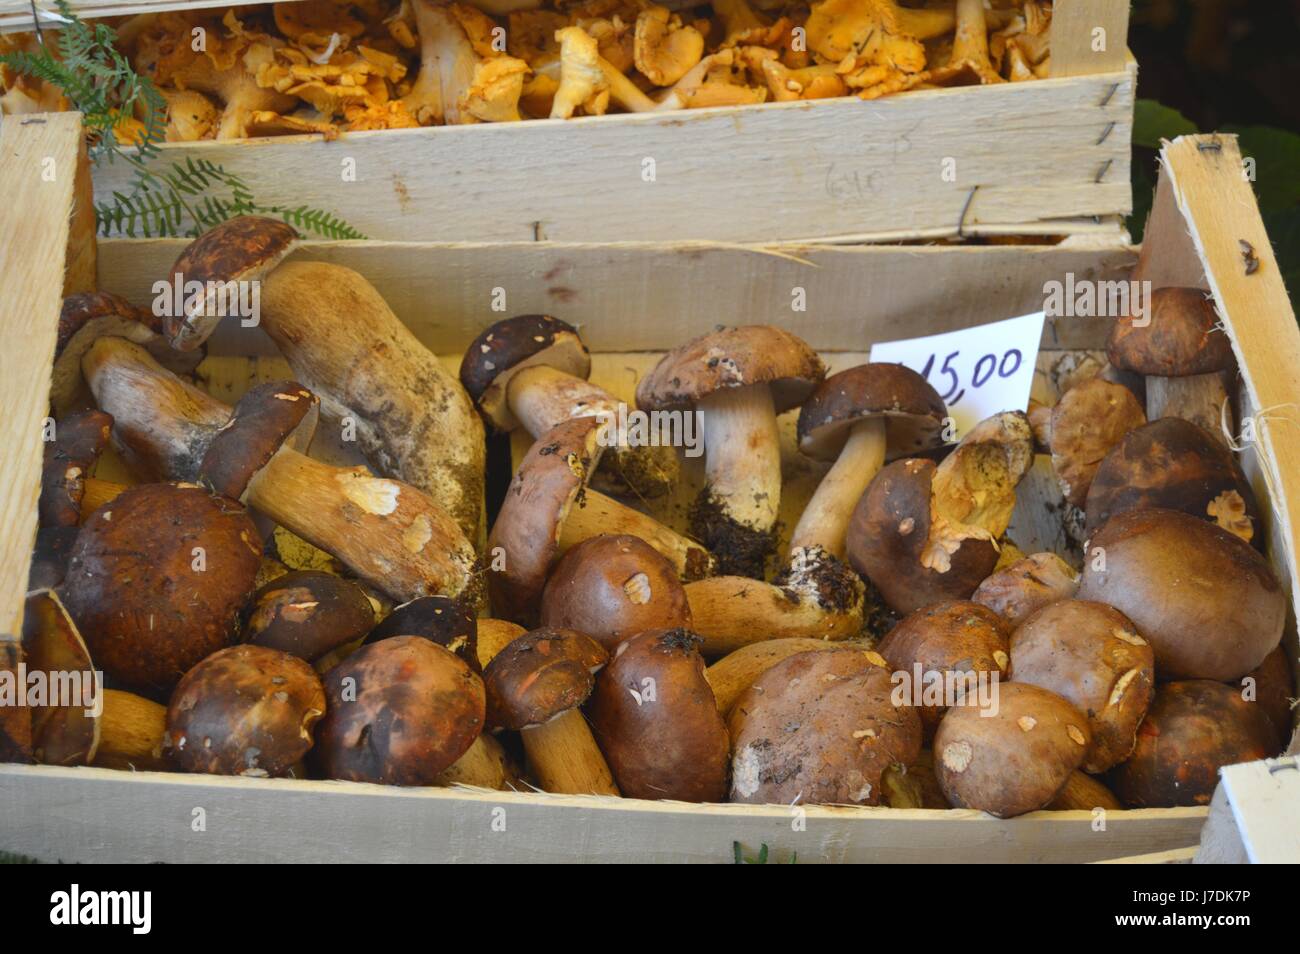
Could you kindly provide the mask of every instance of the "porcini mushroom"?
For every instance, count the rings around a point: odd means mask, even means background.
[[[738,697],[766,671],[789,657],[803,652],[824,651],[849,648],[849,644],[813,638],[789,637],[754,642],[735,650],[708,666],[704,673],[713,692],[720,714],[727,715]],[[883,658],[877,655],[880,665],[884,664]]]
[[[40,526],[44,528],[73,527],[80,523],[87,474],[110,441],[112,417],[100,411],[88,410],[67,416],[56,423],[54,440],[46,443],[38,508]]]
[[[1052,410],[1049,437],[1052,464],[1067,503],[1075,507],[1083,507],[1096,472],[1108,452],[1130,432],[1146,423],[1145,414],[1132,393],[1125,387],[1094,377],[1066,390]]]
[[[561,423],[533,444],[523,459],[511,483],[489,536],[488,551],[502,558],[489,564],[488,584],[495,612],[507,619],[532,621],[553,563],[568,548],[588,538],[605,533],[636,535],[670,560],[679,576],[689,579],[704,575],[711,569],[712,559],[705,550],[636,510],[587,491],[585,486],[601,454],[598,420],[584,416]]]
[[[871,363],[844,370],[824,380],[803,403],[798,420],[799,451],[814,459],[834,462],[807,505],[791,536],[791,549],[820,547],[837,558],[844,555],[845,535],[853,508],[885,461],[916,455],[940,445],[948,408],[938,394],[921,375],[901,364]]]
[[[665,355],[637,386],[637,403],[642,410],[687,412],[699,408],[706,458],[706,484],[692,512],[693,530],[717,557],[720,574],[760,577],[775,543],[774,529],[781,495],[780,449],[776,415],[801,403],[825,376],[825,368],[817,354],[802,340],[774,326],[725,327],[698,337]]]
[[[599,642],[609,652],[624,639],[650,629],[690,628],[691,614],[685,591],[669,561],[636,536],[610,534],[590,538],[569,549],[553,568],[540,602],[540,622],[543,627],[574,630]]]
[[[669,491],[678,481],[679,463],[674,449],[658,443],[630,443],[619,402],[611,393],[587,380],[591,370],[590,355],[575,328],[552,316],[531,314],[500,320],[482,331],[467,348],[460,369],[460,381],[480,411],[497,431],[509,431],[521,425],[535,440],[560,423],[574,417],[597,416],[605,426],[602,443],[606,449],[592,482],[601,485],[602,474],[606,476],[606,488],[617,492],[630,490],[639,497],[657,497]]]
[[[600,644],[576,631],[544,627],[515,639],[491,660],[484,672],[488,703],[488,725],[519,731],[530,763],[544,791],[571,794],[620,795],[609,768],[580,709],[594,689],[595,675],[608,663],[608,654]]]
[[[704,663],[698,651],[699,641],[689,630],[648,630],[621,643],[598,681],[588,709],[592,728],[623,795],[630,798],[667,799],[691,802],[720,802],[725,800],[729,749],[728,733],[704,674]]]
[[[890,768],[905,766],[920,756],[922,723],[909,705],[895,705],[891,673],[869,654],[850,648],[835,651],[799,653],[766,670],[734,703],[728,720],[733,753],[730,801],[751,803],[880,805],[883,794],[882,777]]]
[[[86,765],[94,760],[101,738],[96,695],[100,690],[89,651],[76,624],[56,592],[47,590],[28,594],[24,608],[22,627],[22,653],[28,676],[16,689],[24,712],[30,714],[30,755],[36,762],[49,765]]]
[[[1113,324],[1107,344],[1107,354],[1113,366],[1146,375],[1147,419],[1154,421],[1164,417],[1177,417],[1192,421],[1214,435],[1221,434],[1228,394],[1222,375],[1235,370],[1236,363],[1230,340],[1220,324],[1212,299],[1201,289],[1169,286],[1151,291],[1147,314],[1123,316]]]
[[[365,646],[338,664],[325,677],[327,713],[318,726],[312,758],[326,778],[400,785],[431,785],[469,749],[484,727],[485,695],[482,681],[462,660],[438,644],[419,636],[399,636]]]
[[[364,640],[368,644],[401,635],[412,635],[426,638],[442,646],[462,659],[475,673],[481,673],[482,669],[478,656],[477,639],[477,625],[474,615],[459,601],[441,596],[430,596],[411,601],[395,607],[393,611],[372,627]]]
[[[140,771],[168,771],[173,767],[163,756],[162,747],[165,734],[167,707],[135,694],[119,690],[105,688],[102,692],[103,710],[99,720],[100,739],[92,764],[98,767]]]
[[[1291,664],[1283,646],[1279,645],[1264,660],[1260,665],[1242,678],[1243,697],[1257,702],[1277,728],[1281,741],[1289,740],[1293,733],[1293,708],[1296,689]]]
[[[991,575],[981,582],[971,597],[972,601],[988,607],[1014,627],[1035,611],[1056,601],[1073,598],[1077,590],[1082,575],[1054,553],[1040,552],[1016,561]]]
[[[87,641],[96,663],[115,679],[146,691],[167,692],[198,661],[233,642],[239,633],[239,612],[251,592],[260,560],[260,540],[255,526],[242,505],[192,485],[146,484],[131,488],[94,514],[82,527],[71,553],[61,596]]]
[[[1149,705],[1155,684],[1154,653],[1129,619],[1111,606],[1082,600],[1064,600],[1046,606],[1023,621],[1011,638],[1011,680],[1033,684],[1062,696],[1087,715],[1092,740],[1081,767],[1088,773],[1101,773],[1129,757],[1136,742],[1136,733]]]
[[[952,806],[983,810],[1000,818],[1008,818],[1045,807],[1055,799],[1081,764],[1091,741],[1086,718],[1073,704],[1049,691],[1027,683],[1000,683],[995,706],[985,707],[971,704],[951,707],[940,724],[934,740],[935,769],[941,789]]]
[[[1226,765],[1255,761],[1277,755],[1282,746],[1275,728],[1262,707],[1243,698],[1240,689],[1209,680],[1167,682],[1158,687],[1148,713],[1138,730],[1136,746],[1130,758],[1114,770],[1109,778],[1117,795],[1129,807],[1144,808],[1208,805],[1218,782],[1219,770]]]
[[[342,647],[361,639],[375,623],[374,610],[362,589],[351,581],[320,571],[293,571],[268,582],[255,593],[246,610],[242,638],[244,642],[284,652],[309,662],[314,662]]]
[[[1259,516],[1253,491],[1233,455],[1224,444],[1195,423],[1168,416],[1131,431],[1107,455],[1098,467],[1086,500],[1087,531],[1095,534],[1115,513],[1152,507],[1176,510],[1211,521],[1244,540],[1258,545],[1262,542],[1257,531]]]
[[[850,564],[876,586],[887,604],[898,613],[909,613],[925,605],[949,599],[967,599],[997,565],[997,540],[1007,529],[1014,506],[1016,486],[1033,461],[1033,436],[1024,412],[1004,412],[978,423],[940,464],[917,458],[896,461],[880,470],[861,498],[851,517],[846,549]]]
[[[251,505],[306,540],[333,554],[361,577],[398,600],[428,595],[463,596],[470,603],[477,601],[479,584],[474,551],[451,518],[419,490],[399,481],[375,477],[363,467],[336,468],[310,458],[285,445],[252,475],[245,494]],[[197,480],[202,460],[218,430],[230,420],[230,408],[165,371],[141,349],[122,339],[102,338],[87,353],[83,366],[99,406],[114,416],[113,442],[127,459],[170,479]],[[302,388],[290,387],[270,394],[300,395]],[[254,401],[268,397],[260,391]]]
[[[175,688],[168,707],[163,752],[182,771],[261,778],[287,776],[313,746],[313,728],[325,712],[325,694],[315,671],[302,659],[274,649],[252,645],[235,645],[211,654],[188,671]]]
[[[1164,679],[1204,678],[1233,681],[1255,668],[1281,640],[1288,601],[1266,559],[1238,537],[1206,521],[1169,509],[1128,510],[1111,517],[1092,540],[1077,598],[1107,603],[1124,613],[1154,649],[1157,673]]]

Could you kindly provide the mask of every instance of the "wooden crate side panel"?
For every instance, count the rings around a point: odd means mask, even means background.
[[[695,244],[626,244],[607,246],[528,242],[503,244],[307,243],[296,255],[350,266],[369,278],[398,315],[428,347],[442,354],[460,353],[486,325],[509,314],[549,312],[578,326],[592,351],[666,351],[718,324],[775,323],[804,336],[815,348],[826,351],[866,351],[872,342],[924,335],[1041,310],[1044,306],[1044,284],[1073,273],[1077,281],[1124,279],[1136,256],[1128,247],[1094,248],[1014,246],[816,247],[787,246],[760,248]],[[112,240],[100,242],[101,285],[145,307],[152,301],[152,284],[167,274],[185,242],[178,240]],[[1100,319],[1065,318],[1049,323],[1044,346],[1055,348],[1094,348],[1103,345],[1108,323]],[[231,337],[227,326],[212,343],[217,352],[250,353],[247,337]],[[492,310],[499,294],[505,295],[503,311]]]
[[[0,351],[0,467],[0,528],[0,634],[19,632],[30,557],[35,534],[43,443],[42,424],[48,413],[49,373],[53,360],[81,136],[81,114],[68,113],[36,116],[7,116],[0,120],[0,182],[5,192],[0,208],[0,230],[4,259],[0,272],[0,314],[4,330],[4,346]]]
[[[766,842],[772,861],[784,861],[797,852],[799,862],[1081,862],[1194,845],[1205,815],[1204,808],[1110,812],[1101,832],[1089,812],[1038,813],[1003,822],[973,811],[805,808],[799,825],[793,811],[781,806],[706,805],[515,793],[390,788],[354,783],[241,779],[26,766],[0,766],[0,842],[9,850],[61,861],[352,862],[452,861],[504,862],[730,862],[735,840],[752,856]]]
[[[243,177],[263,205],[316,205],[337,214],[371,239],[423,241],[591,241],[712,239],[717,241],[760,242],[890,234],[939,235],[1065,218],[1123,213],[1131,208],[1129,172],[1135,68],[1111,73],[997,86],[915,92],[868,103],[855,98],[659,114],[637,114],[350,134],[328,143],[313,136],[165,146],[162,161],[210,160]],[[128,186],[129,169],[119,163],[96,170],[99,194]]]

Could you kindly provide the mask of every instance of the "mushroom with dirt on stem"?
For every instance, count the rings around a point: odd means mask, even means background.
[[[775,526],[781,495],[781,463],[777,415],[803,402],[826,375],[822,360],[802,339],[774,326],[723,327],[694,339],[668,353],[637,385],[637,404],[645,411],[700,411],[705,451],[706,483],[692,510],[693,531],[717,557],[720,574],[760,577],[775,544]]]
[[[596,675],[606,664],[610,656],[598,642],[572,630],[543,627],[514,640],[493,658],[483,673],[488,697],[488,726],[519,731],[531,765],[544,791],[562,794],[620,795],[609,768],[580,709],[594,690]]]
[[[626,429],[621,430],[620,402],[611,393],[587,380],[591,371],[591,357],[576,328],[549,315],[528,314],[501,320],[486,328],[467,347],[460,369],[460,381],[482,414],[497,431],[508,432],[521,425],[535,440],[568,418],[598,416],[606,428],[601,439],[605,450],[592,483],[613,493],[630,493],[648,499],[664,495],[679,482],[679,463],[675,450],[653,434],[641,435],[645,440],[634,442]]]

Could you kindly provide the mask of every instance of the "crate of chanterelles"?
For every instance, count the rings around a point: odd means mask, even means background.
[[[157,83],[168,101],[166,141],[155,169],[201,185],[215,200],[247,202],[290,218],[316,237],[411,241],[886,241],[967,236],[1103,234],[1113,240],[1131,205],[1129,165],[1137,67],[1126,49],[1127,0],[735,0],[662,6],[638,0],[484,0],[476,5],[435,0],[307,0],[230,8],[207,3],[76,3],[80,16],[109,18],[132,65]],[[106,235],[155,236],[193,226],[170,202],[125,202],[136,170],[120,160],[95,170]],[[59,108],[59,91],[11,78],[6,111]],[[0,30],[30,29],[29,0],[0,0]],[[30,50],[37,41],[31,32],[0,37],[0,43]],[[49,15],[42,34],[54,44],[59,20]],[[125,139],[141,133],[138,116],[120,129]]]
[[[1091,861],[1146,856],[1183,858],[1198,842],[1219,765],[1276,755],[1290,737],[1300,451],[1293,440],[1300,335],[1232,137],[1187,137],[1168,145],[1144,248],[1094,245],[777,247],[303,241],[274,219],[242,219],[202,238],[99,241],[98,290],[61,301],[74,181],[42,170],[76,168],[76,116],[5,118],[3,269],[5,435],[3,556],[4,672],[104,673],[102,707],[0,707],[6,763],[0,767],[0,845],[57,860],[379,860],[720,861]],[[1077,307],[1048,309],[1030,408],[994,415],[947,451],[933,446],[944,401],[889,364],[874,385],[857,375],[874,343],[964,329],[1042,309],[1052,289]],[[942,648],[957,648],[1000,687],[998,713],[921,698],[883,701],[883,672],[963,670]],[[589,412],[667,409],[704,404],[702,437],[675,446],[599,437]],[[260,289],[259,324],[185,307],[176,274]],[[1093,317],[1086,297],[1126,290],[1134,268],[1155,290],[1127,320]],[[545,316],[556,282],[572,290],[561,316]],[[1054,675],[1053,633],[1077,667]],[[265,693],[267,702],[250,722],[239,707]],[[493,290],[508,296],[511,319],[492,309]]]

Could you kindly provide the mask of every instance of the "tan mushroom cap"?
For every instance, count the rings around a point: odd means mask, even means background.
[[[489,726],[517,730],[540,725],[585,703],[595,685],[595,675],[610,659],[605,649],[594,640],[573,630],[545,627],[525,634],[512,641],[490,661],[483,674],[487,695],[487,721]]]
[[[651,372],[640,380],[636,393],[637,405],[644,410],[686,409],[716,391],[764,383],[769,384],[777,414],[801,403],[825,377],[826,369],[816,352],[797,336],[774,326],[752,325],[722,328],[700,336],[666,354]]]
[[[799,450],[817,460],[834,460],[843,447],[853,424],[863,419],[878,418],[885,423],[887,445],[886,460],[913,455],[941,445],[943,422],[948,413],[945,403],[923,376],[901,364],[874,362],[850,368],[826,378],[803,403],[798,420]]]
[[[572,506],[579,498],[603,451],[599,441],[601,423],[594,417],[565,420],[535,442],[524,457],[508,489],[488,542],[488,553],[500,551],[504,556],[503,567],[490,566],[488,574],[489,591],[497,615],[513,620],[527,618],[535,611],[551,567],[558,554],[560,529]]]
[[[233,218],[202,234],[186,247],[174,264],[170,273],[184,283],[199,282],[205,285],[203,298],[192,304],[187,301],[184,315],[168,315],[164,322],[166,336],[175,349],[189,351],[199,347],[211,334],[219,320],[208,283],[248,282],[257,281],[267,274],[293,250],[298,240],[298,233],[284,221],[261,216],[244,215]]]
[[[1154,290],[1150,295],[1149,313],[1141,325],[1133,315],[1118,319],[1112,329],[1107,345],[1108,359],[1117,367],[1150,376],[1177,377],[1228,370],[1236,366],[1230,340],[1225,331],[1218,326],[1218,318],[1212,301],[1203,290],[1195,288],[1168,287]]]
[[[314,394],[293,381],[272,381],[253,386],[237,403],[229,419],[211,438],[200,466],[199,482],[216,492],[237,499],[241,498],[253,478],[286,443],[295,449],[305,451],[314,432],[318,414],[319,400]]]
[[[498,321],[481,332],[467,348],[459,372],[462,385],[480,410],[497,429],[510,430],[517,424],[507,404],[508,383],[514,374],[527,367],[540,365],[553,368],[584,380],[590,375],[591,364],[590,355],[574,326],[548,315],[525,314]]]
[[[1120,385],[1095,377],[1068,389],[1051,411],[1050,442],[1052,464],[1067,502],[1076,507],[1083,507],[1095,474],[1106,454],[1130,432],[1146,423],[1144,410],[1130,390]]]

